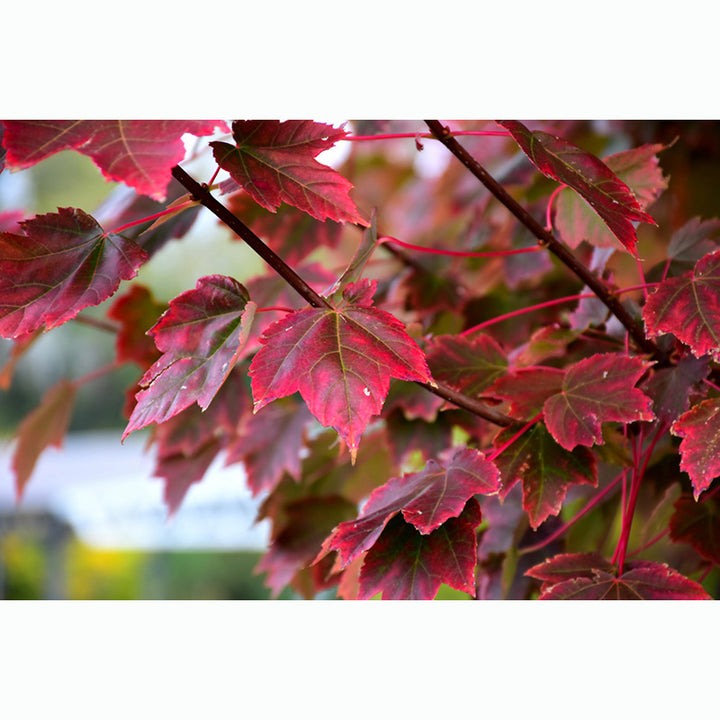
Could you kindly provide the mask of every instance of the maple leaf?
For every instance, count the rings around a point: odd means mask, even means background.
[[[534,332],[528,342],[512,354],[515,367],[531,366],[553,357],[561,357],[567,354],[567,346],[577,339],[581,333],[581,330],[560,327],[559,325],[553,324],[541,328]]]
[[[618,576],[608,561],[594,553],[559,555],[529,569],[525,575],[543,580],[544,584],[539,599],[546,600],[694,600],[712,599],[701,586],[663,563],[640,561],[628,563],[623,573]]]
[[[672,423],[687,410],[691,392],[709,374],[709,365],[707,357],[698,358],[688,355],[681,358],[675,366],[662,368],[653,372],[651,376],[643,385],[643,390],[653,401],[653,411],[658,419],[668,423]]]
[[[481,520],[480,506],[475,499],[470,499],[459,516],[451,519],[429,534],[423,534],[400,516],[393,517],[366,556],[360,573],[358,599],[369,599],[381,591],[383,600],[429,600],[434,598],[443,583],[463,592],[475,594],[475,568],[477,561],[477,541],[476,530]]]
[[[341,566],[345,566],[361,553],[372,547],[392,517],[399,513],[422,534],[429,534],[451,518],[460,514],[469,498],[476,494],[494,494],[499,489],[499,475],[497,469],[480,451],[464,448],[455,452],[446,467],[431,458],[422,471],[393,478],[373,492],[356,520],[341,523],[323,544],[323,554],[335,549],[339,554]]]
[[[673,542],[680,542],[689,544],[705,559],[715,564],[720,564],[720,505],[714,497],[707,497],[701,503],[687,495],[682,495],[674,504],[674,512],[669,522],[670,536]]]
[[[495,462],[502,478],[501,497],[505,497],[518,481],[522,481],[523,495],[523,509],[527,512],[531,525],[534,530],[551,515],[558,515],[570,487],[582,484],[597,486],[597,469],[594,455],[587,448],[579,447],[570,452],[556,443],[542,424],[537,424],[517,439],[496,458]],[[516,431],[511,429],[501,431],[494,444],[499,447],[509,440]]]
[[[66,380],[62,380],[45,393],[38,407],[24,418],[17,430],[17,443],[13,454],[12,465],[15,476],[16,498],[20,500],[40,455],[47,446],[54,446],[60,449],[69,424],[77,388],[75,384]]]
[[[538,366],[517,369],[498,379],[486,393],[493,397],[509,401],[509,412],[513,417],[530,420],[541,412],[547,399],[561,391],[564,373],[561,369]]]
[[[426,356],[429,368],[434,378],[448,385],[457,391],[472,397],[476,397],[499,377],[507,372],[508,364],[506,355],[496,341],[488,335],[480,333],[470,337],[444,335],[434,338],[428,346]]]
[[[195,289],[183,293],[170,302],[169,309],[149,332],[163,355],[147,370],[140,383],[143,388],[136,396],[137,402],[122,438],[151,423],[162,423],[196,402],[202,409],[206,409],[241,355],[254,314],[255,304],[250,300],[245,288],[234,279],[219,274],[200,278]]]
[[[572,188],[586,200],[622,244],[633,256],[637,257],[636,245],[637,239],[632,221],[640,221],[655,224],[654,219],[646,213],[629,187],[624,183],[598,158],[565,140],[541,131],[532,132],[518,121],[499,121],[498,124],[507,129],[529,159],[543,174]]]
[[[161,201],[165,199],[171,168],[183,160],[185,153],[182,134],[189,133],[199,136],[212,134],[216,127],[227,131],[225,123],[217,121],[155,120],[56,120],[6,121],[4,144],[7,151],[7,165],[12,169],[26,168],[59,151],[71,149],[90,157],[100,169],[107,180],[123,182],[141,193]]]
[[[661,283],[648,297],[643,311],[643,315],[649,337],[656,336],[668,331],[691,348],[691,352],[698,358],[708,353],[717,354],[720,349],[720,316],[718,312],[720,301],[720,251],[716,251],[703,257],[695,264],[694,269],[679,277],[670,278]]]
[[[633,386],[652,364],[635,357],[629,357],[613,354],[597,354],[569,366],[565,371],[561,391],[546,400],[543,407],[545,424],[557,442],[569,451],[578,445],[602,444],[601,423],[608,421],[615,421],[627,423],[642,420],[653,420],[652,401],[638,389]]]
[[[24,235],[0,232],[0,335],[13,338],[32,332],[44,325],[49,329],[61,324],[74,317],[85,308],[99,304],[116,292],[121,280],[132,279],[148,256],[135,242],[114,234],[107,234],[95,220],[81,210],[70,208],[58,208],[58,212],[34,217],[20,223]]]
[[[128,291],[117,299],[108,312],[109,317],[120,322],[121,326],[116,339],[116,352],[118,361],[126,361],[135,362],[145,368],[157,361],[160,354],[152,339],[146,332],[157,322],[160,315],[167,309],[166,305],[155,301],[150,290],[143,285],[133,285]]]
[[[657,155],[669,147],[661,144],[648,144],[606,157],[603,161],[619,180],[623,181],[633,193],[644,210],[653,203],[668,186],[668,179],[663,176],[662,170],[659,166]],[[617,247],[617,240],[597,214],[580,195],[567,188],[558,193],[555,204],[555,224],[561,238],[571,247],[576,248],[582,240],[598,247]]]
[[[283,202],[295,206],[319,220],[331,220],[368,225],[349,196],[352,184],[333,169],[318,162],[314,157],[347,135],[344,130],[308,120],[292,120],[286,121],[269,120],[265,121],[234,121],[232,127],[235,145],[218,141],[210,143],[216,162],[261,206],[273,212]]]
[[[259,340],[263,345],[252,361],[249,371],[256,411],[275,399],[299,391],[312,413],[324,427],[333,427],[347,444],[354,459],[360,436],[372,416],[380,413],[392,378],[411,381],[432,382],[422,351],[404,331],[404,325],[391,314],[370,306],[370,298],[375,288],[375,282],[364,281],[346,287],[342,302],[328,308],[307,308],[287,315],[270,326]]]
[[[671,433],[682,438],[679,449],[681,457],[680,468],[689,475],[693,486],[696,501],[702,492],[708,488],[713,480],[720,475],[720,398],[711,398],[698,403],[678,418],[671,427]]]

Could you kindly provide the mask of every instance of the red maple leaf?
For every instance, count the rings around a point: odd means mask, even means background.
[[[376,283],[363,282],[347,286],[341,302],[329,308],[308,308],[288,314],[268,328],[261,338],[262,347],[253,360],[249,371],[256,411],[273,400],[299,391],[313,414],[323,426],[336,429],[348,446],[354,459],[360,436],[372,416],[380,413],[392,378],[411,381],[432,382],[422,351],[404,331],[404,325],[389,313],[370,306],[370,299]]]
[[[675,511],[669,522],[670,536],[673,542],[681,542],[689,544],[705,559],[715,564],[720,564],[720,503],[713,497],[706,497],[701,503],[687,495],[682,495],[674,504]]]
[[[423,534],[400,516],[393,517],[366,556],[360,573],[358,599],[369,599],[381,591],[383,600],[433,600],[442,582],[460,591],[475,594],[475,568],[477,561],[477,539],[476,530],[481,520],[480,505],[472,497],[458,517],[452,518],[430,534]]]
[[[147,370],[140,383],[143,388],[136,396],[137,402],[123,436],[152,423],[162,423],[196,402],[202,409],[206,409],[240,357],[255,310],[255,304],[250,301],[246,289],[234,279],[220,275],[199,278],[195,289],[183,293],[170,302],[169,309],[149,332],[163,355]]]
[[[543,407],[545,424],[557,442],[567,450],[571,450],[578,445],[602,444],[601,424],[606,421],[631,422],[643,420],[653,420],[652,401],[638,389],[633,386],[652,364],[635,357],[629,357],[613,354],[597,354],[569,366],[565,371],[561,391],[546,400]]]
[[[528,514],[531,526],[535,529],[551,515],[558,515],[569,489],[580,484],[597,485],[597,469],[594,455],[586,448],[581,447],[568,451],[556,443],[542,424],[538,424],[518,438],[496,458],[495,462],[502,478],[502,487],[500,494],[503,499],[518,481],[522,481],[523,495],[523,508]],[[514,435],[514,430],[506,429],[499,434],[495,442],[496,446],[501,446]]]
[[[662,563],[639,561],[628,563],[622,574],[618,576],[608,561],[594,553],[561,554],[529,569],[525,574],[544,581],[539,600],[693,600],[712,599],[702,586]]]
[[[283,202],[293,205],[320,220],[326,219],[368,225],[349,196],[352,184],[333,169],[318,162],[315,158],[321,152],[331,147],[347,134],[344,130],[308,120],[289,120],[284,122],[270,120],[266,121],[234,121],[232,127],[235,145],[222,142],[210,142],[215,159],[220,167],[229,172],[234,181],[250,194],[259,205],[273,212]]]
[[[632,221],[640,221],[655,224],[654,219],[646,213],[629,187],[623,182],[598,158],[565,140],[541,131],[532,132],[518,121],[499,121],[499,125],[506,128],[533,164],[544,174],[574,189],[585,199],[629,252],[637,257],[636,245],[637,239]]]
[[[670,332],[688,346],[697,358],[709,353],[717,354],[720,349],[720,317],[718,310],[720,303],[720,251],[716,251],[703,257],[695,264],[694,269],[679,277],[671,278],[661,283],[654,292],[649,295],[643,311],[643,315],[649,336],[656,336],[665,332]]]
[[[183,160],[185,149],[181,137],[186,133],[202,136],[212,134],[216,127],[227,130],[225,123],[217,121],[155,120],[46,120],[16,121],[3,121],[5,128],[4,146],[7,150],[7,165],[14,169],[26,168],[59,151],[72,149],[90,157],[100,169],[107,180],[123,182],[141,193],[159,200],[165,200],[167,186],[171,178],[170,172],[172,167]]]
[[[708,488],[713,480],[720,475],[720,398],[711,398],[698,403],[678,418],[671,427],[671,433],[682,438],[679,449],[681,457],[680,468],[689,474],[693,487],[696,501],[702,492]]]
[[[44,325],[49,329],[61,324],[74,317],[84,308],[100,304],[116,291],[121,281],[132,279],[148,256],[135,242],[115,234],[107,234],[93,218],[79,209],[59,208],[58,212],[34,217],[20,223],[24,235],[0,232],[0,335],[13,338],[29,333]]]
[[[476,494],[494,494],[499,489],[499,475],[496,467],[477,450],[465,448],[456,452],[446,467],[431,459],[422,471],[393,478],[373,492],[356,520],[340,524],[323,544],[324,554],[333,550],[338,551],[341,565],[345,566],[361,553],[372,547],[391,518],[399,513],[422,534],[429,534],[451,518],[460,514],[469,498]]]

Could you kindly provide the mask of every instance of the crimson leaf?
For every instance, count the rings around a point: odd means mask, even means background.
[[[578,445],[602,444],[601,424],[607,421],[630,422],[655,419],[651,409],[652,401],[638,389],[633,386],[652,364],[638,358],[611,354],[597,354],[569,366],[565,372],[561,391],[547,399],[544,404],[544,416],[546,426],[557,442],[569,451]]]
[[[199,278],[195,289],[183,293],[170,302],[170,307],[153,328],[149,331],[163,355],[147,370],[140,383],[143,388],[136,396],[137,402],[123,436],[152,423],[162,423],[196,402],[202,409],[206,409],[240,357],[255,310],[255,304],[250,301],[246,289],[234,279],[219,275]]]
[[[673,434],[682,438],[679,448],[681,457],[680,468],[689,474],[693,486],[695,500],[699,498],[700,494],[709,487],[714,478],[720,476],[720,398],[711,398],[696,404],[675,421],[671,428]]]
[[[289,120],[284,122],[269,120],[265,121],[234,121],[232,127],[235,145],[222,142],[210,142],[216,162],[261,206],[274,212],[282,202],[295,206],[320,220],[330,219],[335,221],[368,224],[360,215],[349,194],[352,184],[331,168],[318,162],[315,157],[346,135],[345,131],[328,125],[307,120]]]
[[[649,337],[656,336],[665,332],[670,332],[688,346],[697,358],[709,353],[717,353],[720,348],[720,316],[718,309],[720,302],[720,251],[716,251],[703,257],[695,264],[694,269],[679,277],[671,278],[663,282],[647,299],[643,313]]]
[[[468,499],[477,494],[494,494],[499,488],[499,475],[496,467],[477,450],[467,448],[456,451],[446,468],[434,460],[429,460],[422,471],[393,478],[372,493],[357,520],[341,523],[322,545],[325,553],[334,550],[338,552],[342,566],[346,565],[361,553],[373,546],[392,517],[399,513],[421,533],[427,535],[435,530],[452,517],[457,517],[462,511]]]
[[[324,427],[334,427],[347,444],[354,459],[360,436],[372,416],[380,413],[392,378],[432,382],[422,351],[404,331],[402,323],[388,313],[370,306],[370,297],[376,287],[374,282],[363,281],[346,287],[342,302],[329,308],[307,308],[287,315],[269,327],[260,339],[263,345],[251,363],[250,372],[256,412],[274,399],[299,391],[313,414]]]
[[[482,519],[479,505],[475,499],[470,499],[461,514],[456,518],[452,518],[430,534],[423,534],[400,516],[393,517],[366,556],[360,573],[358,599],[368,599],[381,591],[383,600],[426,600],[433,599],[442,583],[474,595],[475,568],[477,561],[477,542],[476,529]]]
[[[536,424],[533,428],[522,435],[500,454],[495,461],[502,478],[502,489],[499,494],[504,498],[518,481],[522,481],[523,495],[523,507],[528,514],[531,526],[535,529],[551,515],[557,515],[560,511],[569,488],[579,484],[597,485],[597,469],[594,455],[584,447],[575,448],[571,453],[556,443],[542,424]],[[496,446],[500,446],[512,437],[515,431],[507,428],[499,434],[495,442]]]
[[[12,465],[15,477],[17,499],[21,498],[25,487],[31,476],[39,456],[47,446],[61,447],[68,426],[77,389],[76,385],[66,380],[62,380],[47,391],[43,397],[39,406],[23,419],[17,431],[17,444],[13,454]]]
[[[500,121],[499,124],[507,129],[530,160],[542,173],[572,188],[586,200],[628,251],[635,256],[637,239],[632,221],[640,221],[655,224],[654,219],[645,212],[631,190],[598,158],[565,140],[541,131],[532,132],[518,121]]]
[[[44,325],[49,329],[74,317],[85,308],[99,304],[116,292],[121,281],[133,278],[146,258],[145,252],[134,242],[115,234],[107,234],[95,220],[81,210],[70,208],[59,208],[58,212],[35,217],[20,223],[24,235],[0,232],[0,336],[16,337],[33,331]]]
[[[107,180],[124,182],[142,194],[161,200],[165,199],[171,168],[183,159],[185,152],[182,135],[188,133],[200,136],[211,134],[216,127],[225,128],[225,124],[218,121],[153,120],[34,120],[30,121],[4,121],[5,131],[4,145],[7,149],[7,165],[15,169],[26,168],[59,151],[72,149],[90,157],[100,169]]]

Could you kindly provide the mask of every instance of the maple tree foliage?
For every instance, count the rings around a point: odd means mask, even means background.
[[[9,349],[0,377],[5,392],[39,338],[70,322],[111,330],[115,361],[82,377],[57,381],[17,426],[11,471],[21,499],[43,451],[63,446],[79,390],[100,375],[131,365],[136,377],[126,394],[124,433],[146,433],[169,516],[182,511],[183,501],[219,457],[261,502],[258,519],[270,522],[270,543],[257,569],[275,598],[287,587],[306,599],[330,590],[342,599],[430,599],[454,592],[470,598],[607,599],[703,599],[720,597],[720,460],[720,345],[719,306],[720,220],[689,208],[669,169],[687,138],[652,133],[644,123],[619,123],[600,129],[587,122],[454,121],[352,121],[338,127],[317,120],[9,121],[0,123],[0,173],[24,172],[64,149],[91,157],[113,193],[97,208],[0,208],[0,333]],[[165,303],[137,274],[147,265],[162,266],[165,243],[181,246],[199,215],[208,213],[227,234],[260,257],[265,269],[233,278],[220,257],[214,269]],[[418,158],[429,142],[438,144],[447,162],[435,171],[421,170]],[[346,159],[325,163],[323,152],[343,148]],[[195,137],[192,154],[184,151],[187,134]]]

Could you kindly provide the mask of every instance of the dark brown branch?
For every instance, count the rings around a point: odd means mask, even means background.
[[[312,306],[318,308],[327,308],[331,307],[327,300],[319,295],[278,256],[248,227],[213,196],[207,188],[199,184],[180,167],[176,165],[172,170],[173,177],[185,187],[195,199],[208,209],[237,234],[308,302]],[[418,382],[418,384],[442,398],[494,424],[505,427],[515,424],[515,420],[490,408],[482,403],[459,393],[441,384],[434,386],[427,383]]]
[[[451,134],[449,130],[436,120],[425,120],[427,125],[435,137],[446,146],[459,161],[524,225],[528,228],[542,245],[546,247],[581,280],[587,285],[618,319],[627,330],[638,346],[644,351],[658,358],[665,357],[656,344],[647,338],[641,325],[636,322],[617,297],[613,295],[603,282],[574,256],[552,233],[547,230],[504,189],[468,152]]]

